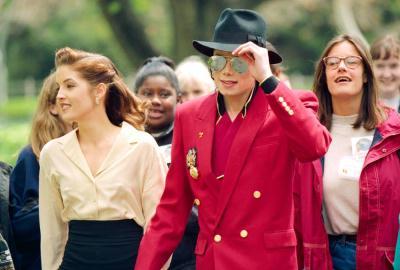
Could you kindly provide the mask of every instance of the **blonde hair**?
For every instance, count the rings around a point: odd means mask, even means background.
[[[184,84],[192,79],[197,79],[205,84],[209,92],[213,92],[215,88],[215,84],[212,78],[208,67],[204,61],[200,57],[196,56],[190,56],[186,58],[179,64],[175,70],[180,86],[184,85]]]
[[[32,123],[31,131],[29,140],[33,151],[38,159],[41,150],[46,143],[51,140],[58,137],[62,136],[67,133],[67,128],[65,124],[59,115],[54,114],[50,112],[51,107],[56,105],[56,98],[58,91],[58,87],[55,80],[55,73],[53,72],[44,80],[38,100],[37,109],[33,118]]]
[[[93,86],[96,86],[101,83],[107,85],[107,92],[105,98],[105,107],[107,116],[112,124],[120,126],[124,120],[139,130],[144,130],[145,114],[143,103],[133,94],[123,80],[120,73],[110,59],[105,56],[65,47],[57,51],[55,57],[55,63],[56,67],[67,65],[72,67],[76,71]]]

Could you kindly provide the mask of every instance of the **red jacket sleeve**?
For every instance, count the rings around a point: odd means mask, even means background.
[[[140,270],[160,270],[177,246],[182,237],[194,199],[186,173],[186,168],[185,155],[183,147],[183,137],[178,109],[175,117],[174,124],[174,131],[171,156],[172,160],[167,176],[165,189],[160,202],[147,230],[141,242],[137,259],[135,269]]]
[[[318,100],[314,93],[310,91],[293,90],[288,88],[284,83],[280,82],[274,91],[270,94],[266,94],[269,104],[280,122],[288,138],[293,154],[301,161],[311,161],[322,157],[328,149],[331,139],[329,132],[319,121],[316,116],[318,108]]]

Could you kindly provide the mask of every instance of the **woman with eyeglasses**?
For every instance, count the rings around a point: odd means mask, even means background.
[[[297,269],[296,252],[296,238],[293,226],[292,179],[294,171],[295,160],[313,160],[324,155],[330,142],[330,137],[325,127],[316,118],[317,99],[311,91],[293,91],[273,76],[269,64],[282,61],[277,51],[266,50],[266,23],[261,15],[251,10],[224,9],[216,25],[213,42],[194,41],[193,45],[201,53],[209,57],[209,64],[217,89],[216,93],[186,102],[178,107],[175,115],[172,148],[172,162],[167,176],[166,187],[155,214],[142,240],[135,269],[146,270],[158,270],[167,260],[178,244],[184,231],[187,219],[193,204],[197,205],[200,230],[195,249],[197,270],[224,269],[245,269],[260,270],[279,269],[292,270]]]
[[[329,129],[332,137],[332,142],[324,158],[310,163],[299,163],[296,178],[295,193],[295,201],[297,212],[297,222],[300,235],[304,267],[308,269],[331,269],[331,263],[334,269],[347,270],[353,269],[364,270],[377,270],[392,269],[398,225],[397,220],[400,209],[400,160],[398,155],[400,147],[400,117],[394,110],[379,105],[377,101],[377,88],[374,76],[371,57],[365,45],[356,38],[348,35],[339,35],[329,42],[317,64],[313,89],[320,102],[318,113],[321,123]]]

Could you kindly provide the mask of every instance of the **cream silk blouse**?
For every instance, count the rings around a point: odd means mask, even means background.
[[[40,156],[39,210],[41,241],[42,266],[44,270],[58,269],[61,263],[68,234],[68,220],[110,220],[133,219],[138,224],[146,228],[155,210],[164,189],[167,166],[154,139],[149,134],[137,130],[127,123],[123,123],[121,130],[110,151],[95,175],[92,174],[80,147],[75,130],[60,138],[52,140],[44,146]]]

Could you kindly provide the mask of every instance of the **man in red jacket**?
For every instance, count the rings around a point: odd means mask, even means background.
[[[160,270],[176,247],[184,231],[186,221],[193,203],[198,206],[200,231],[195,251],[197,263],[195,269],[250,269],[254,270],[283,269],[297,269],[296,254],[296,238],[293,228],[293,213],[292,180],[296,160],[310,161],[324,155],[330,142],[329,132],[319,122],[315,115],[318,105],[316,97],[310,92],[289,90],[285,84],[278,81],[271,73],[270,64],[282,62],[281,56],[275,51],[265,49],[267,24],[258,13],[248,10],[224,9],[217,22],[212,42],[194,41],[193,45],[201,53],[210,57],[209,64],[217,89],[216,93],[180,105],[175,116],[171,166],[167,177],[166,188],[156,212],[142,240],[135,269],[146,270]]]

